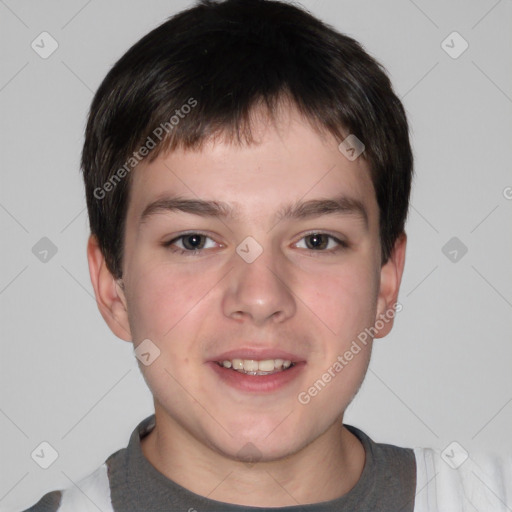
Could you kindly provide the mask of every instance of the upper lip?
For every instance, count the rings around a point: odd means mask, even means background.
[[[267,348],[268,349],[242,348],[239,348],[227,351],[212,358],[211,361],[220,362],[227,360],[239,359],[248,360],[264,360],[279,359],[288,360],[294,363],[306,361],[301,357],[293,353],[277,349]]]

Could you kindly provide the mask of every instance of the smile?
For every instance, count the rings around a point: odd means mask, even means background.
[[[290,360],[286,360],[277,358],[278,359],[253,360],[255,359],[241,359],[225,360],[217,364],[227,369],[231,369],[247,375],[269,375],[286,370],[294,365]]]

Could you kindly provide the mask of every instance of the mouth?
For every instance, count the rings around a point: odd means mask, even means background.
[[[278,358],[274,359],[257,360],[251,359],[240,359],[236,358],[231,360],[227,359],[216,363],[223,368],[233,370],[243,374],[255,376],[256,375],[270,375],[290,369],[296,365],[292,361]]]
[[[265,353],[256,353],[252,351],[242,351],[238,350],[230,353],[226,353],[210,361],[208,365],[223,384],[241,391],[266,393],[276,391],[288,385],[299,376],[307,363],[299,357],[289,353],[272,351]]]

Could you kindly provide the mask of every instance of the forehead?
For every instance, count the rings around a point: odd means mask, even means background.
[[[347,199],[346,204],[361,206],[366,211],[367,221],[371,224],[378,213],[368,162],[362,156],[351,162],[338,150],[338,143],[332,135],[317,130],[293,108],[281,111],[273,121],[263,114],[255,112],[251,125],[252,144],[235,142],[220,135],[207,140],[198,150],[176,149],[169,153],[162,153],[153,162],[142,162],[132,176],[128,221],[140,221],[151,204],[172,196],[193,200],[214,201],[224,203],[222,208],[232,220],[274,219],[286,213],[291,205],[312,200],[343,197]]]

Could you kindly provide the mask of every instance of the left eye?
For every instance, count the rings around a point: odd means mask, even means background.
[[[315,251],[335,248],[339,246],[346,247],[345,243],[333,236],[325,233],[310,233],[306,235],[300,240],[306,240],[306,247],[300,247],[306,249]],[[335,246],[329,245],[329,241],[333,242]]]

